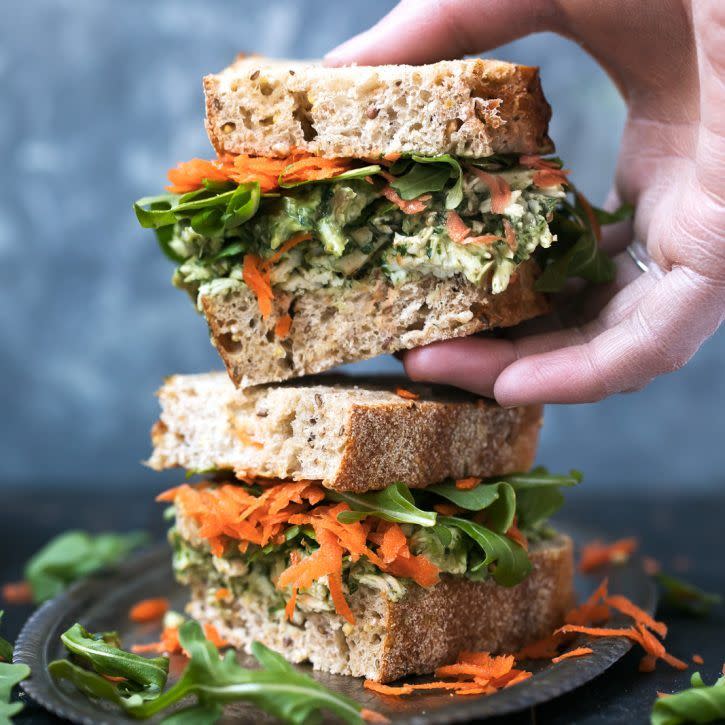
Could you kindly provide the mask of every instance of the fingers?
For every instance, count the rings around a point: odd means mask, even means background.
[[[724,316],[723,287],[682,268],[676,268],[648,291],[628,316],[586,343],[521,358],[505,369],[494,384],[495,398],[504,406],[546,402],[561,403],[594,402],[614,393],[639,389],[656,376],[678,369],[693,355],[705,339],[717,329]]]
[[[459,57],[489,49],[530,33],[553,29],[558,15],[557,4],[546,0],[404,0],[374,26],[332,50],[325,58],[327,65],[406,63],[417,64]]]

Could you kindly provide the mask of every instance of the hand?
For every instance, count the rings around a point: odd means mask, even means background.
[[[618,271],[617,279],[607,287],[581,289],[575,305],[552,316],[507,332],[505,338],[473,337],[437,343],[404,353],[405,369],[412,379],[443,382],[494,397],[504,406],[541,402],[590,402],[618,392],[640,389],[656,376],[680,368],[717,329],[725,315],[725,3],[718,0],[458,0],[404,0],[377,25],[332,51],[325,60],[329,64],[421,63],[477,53],[534,32],[552,31],[577,41],[604,67],[625,97],[628,111],[610,206],[625,200],[637,206],[634,223],[605,230],[602,245],[614,256]],[[651,260],[649,271],[642,275],[624,250],[634,237],[643,243]]]

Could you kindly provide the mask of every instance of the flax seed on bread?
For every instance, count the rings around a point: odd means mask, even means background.
[[[238,391],[223,373],[170,377],[159,392],[161,414],[151,433],[154,449],[148,464],[158,470],[179,466],[192,470],[230,470],[240,477],[250,476],[318,480],[331,489],[362,492],[401,481],[414,488],[434,484],[447,477],[492,476],[530,469],[535,456],[542,412],[539,406],[504,409],[495,403],[461,391],[387,378],[371,380],[326,376]],[[417,399],[405,399],[394,392],[401,386],[417,395]]]
[[[387,682],[412,674],[428,674],[437,667],[454,661],[461,649],[505,653],[515,652],[525,644],[549,634],[562,623],[565,613],[573,604],[573,566],[572,543],[568,536],[560,535],[532,546],[530,555],[533,567],[530,575],[515,587],[505,588],[492,581],[474,582],[464,577],[444,574],[438,584],[427,590],[409,582],[405,595],[396,602],[377,590],[362,586],[348,597],[356,622],[351,626],[335,612],[308,612],[300,622],[291,623],[281,616],[270,615],[268,604],[263,598],[238,598],[221,605],[209,596],[204,581],[192,582],[192,598],[187,611],[197,620],[214,625],[224,639],[237,648],[248,651],[252,642],[258,640],[276,650],[291,662],[310,661],[315,669]]]
[[[201,297],[201,303],[211,334],[211,338],[235,384],[244,387],[322,372],[338,365],[490,329],[510,326],[545,313],[549,308],[547,300],[533,289],[537,268],[532,260],[520,265],[507,288],[499,294],[493,294],[487,285],[473,284],[458,276],[444,280],[429,276],[394,286],[378,272],[343,287],[323,288],[296,295],[277,292],[271,313],[267,319],[262,318],[256,298],[247,288]],[[287,313],[293,318],[288,337],[282,340],[275,335],[275,325]]]
[[[259,57],[242,57],[223,71],[204,78],[207,133],[217,152],[279,157],[300,150],[322,156],[377,158],[390,154],[417,153],[425,155],[452,154],[468,157],[483,157],[498,153],[548,153],[553,147],[547,133],[551,111],[541,89],[538,69],[499,61],[482,59],[443,61],[430,65],[326,68],[318,64],[293,61],[276,61]]]

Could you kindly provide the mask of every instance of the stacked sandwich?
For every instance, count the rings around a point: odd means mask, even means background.
[[[207,480],[183,484],[160,496],[173,505],[174,572],[191,590],[190,613],[242,650],[258,639],[294,662],[309,661],[319,669],[382,681],[432,671],[466,649],[514,651],[558,626],[572,600],[571,540],[553,530],[547,520],[562,503],[562,488],[578,483],[578,476],[553,476],[533,466],[542,416],[540,407],[503,408],[470,394],[397,380],[299,376],[325,371],[338,364],[519,322],[547,311],[547,296],[573,274],[587,279],[606,278],[610,266],[595,248],[599,218],[583,198],[566,199],[570,187],[559,159],[541,157],[552,149],[547,134],[549,112],[535,69],[479,59],[432,65],[329,69],[307,64],[242,58],[218,75],[206,77],[207,130],[218,157],[181,163],[169,173],[170,193],[140,200],[135,209],[143,226],[155,228],[162,250],[175,261],[174,284],[189,292],[203,314],[228,373],[170,377],[160,392],[162,413],[152,432],[154,469],[183,467]]]

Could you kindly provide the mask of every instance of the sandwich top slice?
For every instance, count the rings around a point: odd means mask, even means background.
[[[541,406],[504,409],[493,402],[453,388],[412,383],[396,377],[369,379],[323,376],[293,381],[281,385],[236,389],[224,373],[170,376],[158,393],[162,414],[152,430],[153,451],[148,464],[158,470],[179,466],[194,471],[221,471],[240,478],[261,477],[320,481],[325,488],[358,492],[380,489],[401,480],[411,488],[421,488],[447,478],[488,477],[530,469],[535,457],[542,416]]]
[[[156,230],[162,249],[177,264],[173,283],[191,294],[208,321],[212,338],[235,384],[246,386],[327,370],[335,365],[482,330],[513,325],[549,310],[543,293],[560,289],[569,273],[597,281],[611,278],[612,265],[596,248],[599,224],[606,220],[580,196],[566,198],[573,189],[559,159],[541,157],[553,149],[546,130],[550,113],[535,69],[485,60],[448,61],[426,66],[324,68],[311,64],[244,58],[219,74],[206,77],[207,128],[218,157],[211,160],[193,159],[169,171],[169,193],[139,200],[135,209],[142,225]]]
[[[246,650],[257,639],[295,663],[308,660],[318,669],[386,682],[413,673],[427,673],[453,660],[462,649],[511,653],[558,627],[573,600],[571,540],[555,532],[546,521],[562,502],[561,488],[577,484],[580,476],[552,476],[538,468],[531,472],[482,481],[476,479],[446,480],[425,489],[412,490],[400,481],[381,491],[358,494],[332,491],[312,481],[257,480],[184,484],[161,495],[158,500],[172,503],[175,523],[170,533],[176,577],[191,588],[190,613],[203,623],[213,624],[228,643]]]

